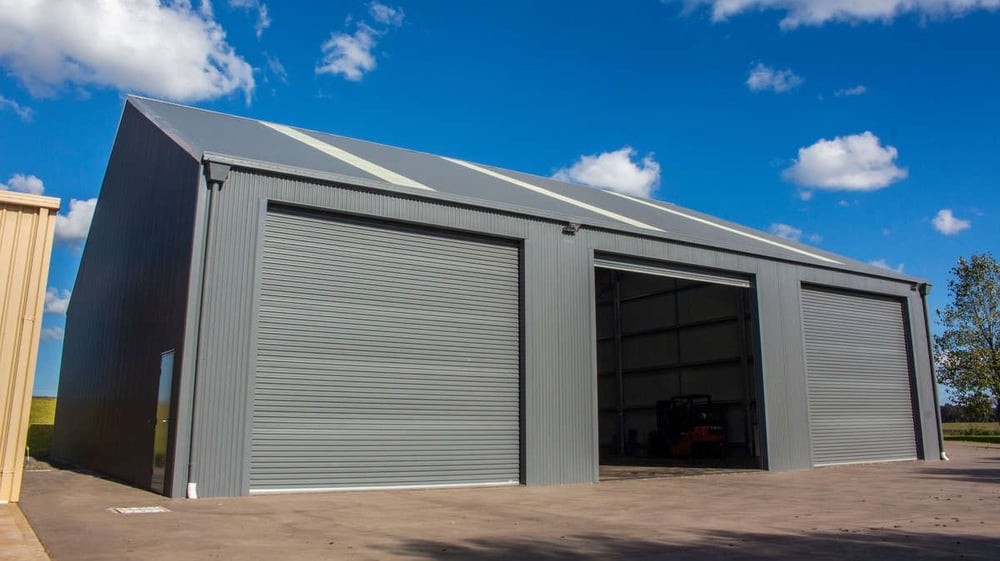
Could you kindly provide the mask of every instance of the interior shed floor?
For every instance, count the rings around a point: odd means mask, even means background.
[[[599,477],[601,482],[629,479],[642,479],[697,476],[704,475],[731,474],[757,470],[756,459],[746,457],[708,458],[651,458],[606,456],[601,458]]]
[[[1000,446],[947,443],[952,462],[907,462],[847,466],[779,473],[756,471],[719,475],[628,480],[579,485],[350,492],[195,500],[169,499],[93,476],[68,470],[30,471],[25,476],[21,507],[50,556],[57,561],[109,559],[142,560],[423,559],[556,561],[575,559],[684,560],[859,559],[906,560],[1000,559]],[[113,507],[161,507],[166,511],[120,515]]]

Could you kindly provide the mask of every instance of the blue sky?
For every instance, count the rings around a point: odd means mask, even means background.
[[[1000,103],[1000,0],[631,0],[624,2],[360,2],[299,3],[235,0],[200,3],[110,0],[99,8],[90,0],[0,1],[0,187],[57,196],[63,200],[34,393],[56,394],[65,311],[126,92],[465,159],[654,197],[928,279],[936,287],[929,300],[932,309],[946,304],[948,271],[960,255],[994,250],[1000,229]]]

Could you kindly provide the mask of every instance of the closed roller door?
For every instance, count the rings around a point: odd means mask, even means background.
[[[809,395],[810,426],[814,465],[910,459],[917,457],[911,386],[911,371],[902,303],[897,300],[804,288],[802,292],[803,322]]]
[[[519,480],[519,253],[514,244],[362,221],[272,210],[267,215],[261,284],[250,491],[515,482]]]

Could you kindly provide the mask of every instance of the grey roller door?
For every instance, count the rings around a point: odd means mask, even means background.
[[[813,460],[814,465],[910,459],[917,458],[914,417],[912,407],[911,370],[902,302],[894,299],[802,288],[802,306]]]
[[[515,244],[350,219],[272,210],[267,215],[260,291],[257,368],[254,401],[250,492],[380,486],[412,486],[514,482],[519,481],[519,355],[519,251]]]

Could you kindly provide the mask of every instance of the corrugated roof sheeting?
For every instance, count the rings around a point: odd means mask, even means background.
[[[267,123],[133,96],[128,100],[170,134],[198,159],[207,153],[229,156],[246,162],[252,167],[254,162],[289,169],[358,179],[370,185],[389,184],[411,189],[419,196],[434,198],[453,196],[489,208],[504,208],[517,213],[549,219],[578,221],[584,225],[674,240],[682,243],[725,248],[732,251],[825,267],[833,267],[885,278],[916,282],[921,280],[903,275],[667,203],[630,197],[552,179],[329,134]]]

